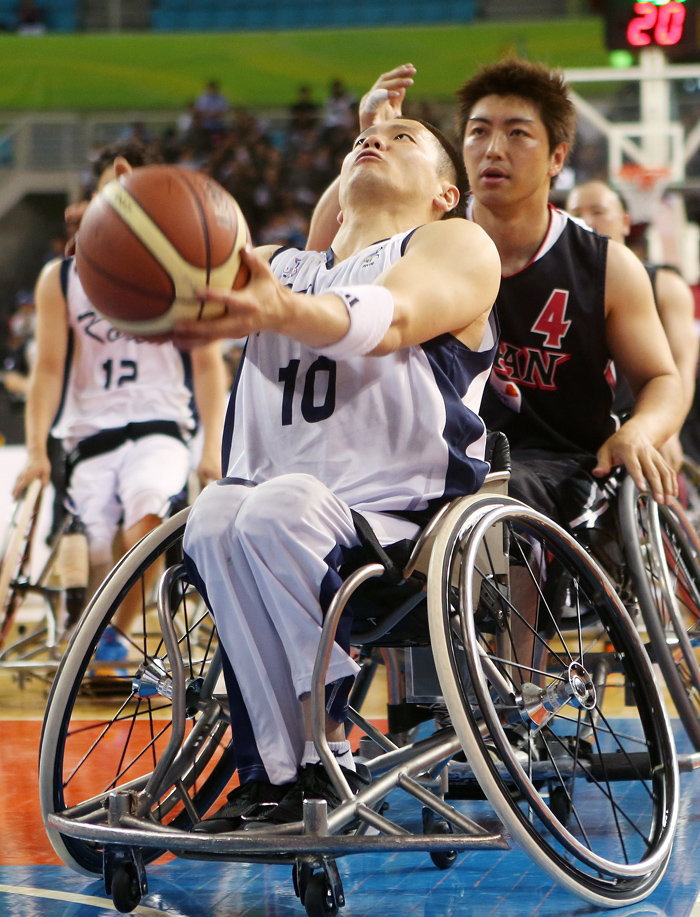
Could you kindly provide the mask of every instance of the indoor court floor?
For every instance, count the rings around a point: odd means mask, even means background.
[[[589,917],[604,913],[630,917],[700,917],[700,772],[681,775],[682,800],[679,827],[669,868],[658,889],[643,903],[613,911],[601,911],[560,890],[518,849],[461,854],[452,869],[439,872],[426,854],[361,855],[338,861],[348,904],[339,913],[345,917],[409,915],[416,917],[520,917]],[[4,796],[0,810],[0,917],[95,917],[116,913],[99,880],[78,875],[60,863],[45,836],[39,810],[37,780],[37,754],[46,690],[30,684],[21,689],[9,672],[0,672],[2,739],[0,743],[0,784]],[[305,911],[293,893],[290,867],[176,860],[169,858],[148,867],[149,893],[134,913],[158,917],[304,917]],[[495,829],[496,820],[486,803],[470,803],[469,814]],[[679,753],[691,750],[676,719]],[[401,794],[393,805],[409,805]]]

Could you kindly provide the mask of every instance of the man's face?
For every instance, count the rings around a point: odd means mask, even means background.
[[[360,134],[351,151],[344,160],[341,172],[341,199],[347,192],[369,194],[390,192],[394,196],[408,196],[425,202],[429,206],[433,198],[448,182],[440,177],[440,147],[433,134],[417,122],[406,119],[396,119],[378,124]]]
[[[567,200],[566,209],[572,215],[584,220],[587,225],[598,232],[608,236],[614,240],[623,244],[629,232],[629,217],[625,212],[617,194],[603,182],[594,181],[578,186],[572,190]]]
[[[536,106],[528,100],[515,96],[490,95],[481,99],[474,105],[467,123],[463,143],[463,154],[471,188],[477,200],[488,206],[512,205],[526,200],[537,192],[546,197],[549,191],[551,178],[561,170],[566,156],[566,144],[560,144],[550,153],[547,131]]]

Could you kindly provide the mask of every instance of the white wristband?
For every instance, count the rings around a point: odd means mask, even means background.
[[[389,97],[389,91],[386,89],[377,89],[371,91],[366,97],[364,105],[364,110],[368,113],[375,113],[383,102],[387,101]]]
[[[324,355],[337,360],[344,360],[369,353],[374,350],[383,338],[391,325],[394,313],[394,301],[392,293],[386,287],[375,285],[359,285],[355,286],[337,287],[326,291],[341,297],[346,307],[350,320],[350,327],[344,337],[334,343],[317,349]]]

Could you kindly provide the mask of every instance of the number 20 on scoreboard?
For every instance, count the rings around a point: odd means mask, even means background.
[[[670,51],[692,52],[698,49],[697,21],[698,0],[655,0],[651,2],[635,2],[631,0],[608,0],[606,7],[606,45],[611,50],[623,49],[638,50],[647,47],[657,47]]]

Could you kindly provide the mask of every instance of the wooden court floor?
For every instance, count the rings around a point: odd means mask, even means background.
[[[700,917],[700,783],[700,773],[682,775],[682,799],[679,829],[669,868],[661,884],[644,903],[612,912],[598,910],[561,891],[517,847],[505,852],[474,852],[461,855],[453,868],[442,873],[433,866],[427,854],[362,855],[338,861],[348,903],[340,913],[343,917],[410,915],[414,917],[527,917],[532,914],[541,917],[588,917],[609,912],[626,917]],[[21,688],[8,672],[0,672],[1,720],[0,765],[0,917],[55,917],[97,917],[115,912],[99,880],[78,875],[60,863],[45,837],[39,809],[37,779],[37,755],[45,691],[31,684]],[[135,913],[155,917],[303,917],[305,912],[293,893],[289,867],[185,861],[168,858],[148,867],[149,892]],[[496,827],[496,819],[484,803],[482,812],[473,813],[476,819]],[[674,720],[680,752],[691,750],[676,720]]]

